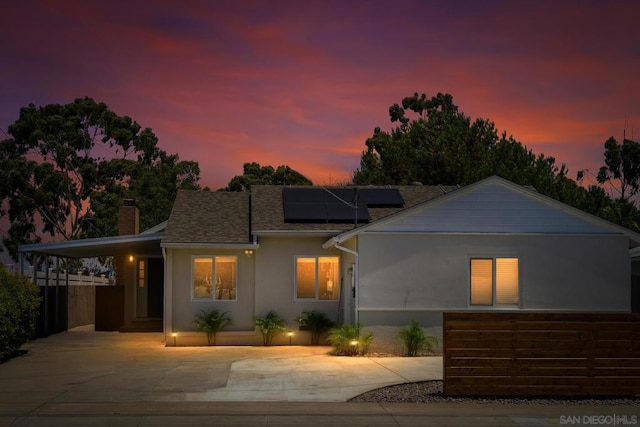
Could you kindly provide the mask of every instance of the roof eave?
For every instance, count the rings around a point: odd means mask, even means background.
[[[260,236],[333,236],[344,231],[345,230],[259,230],[251,232],[253,235]]]
[[[214,243],[192,242],[161,242],[160,246],[163,248],[182,249],[237,249],[241,250],[246,249],[255,249],[259,248],[259,244],[255,243]]]
[[[159,245],[163,235],[162,233],[154,233],[152,234],[143,234],[116,236],[99,238],[72,240],[67,241],[20,245],[18,249],[20,253],[29,253],[41,255],[58,256],[72,258],[87,258],[113,255],[130,245],[131,246],[143,243],[149,243],[143,246],[147,246],[157,241]]]

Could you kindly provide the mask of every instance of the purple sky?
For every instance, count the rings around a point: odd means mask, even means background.
[[[71,102],[74,98],[88,96],[106,103],[115,114],[128,115],[157,134],[162,149],[200,163],[202,184],[218,189],[242,171],[242,163],[254,161],[275,166],[286,164],[311,178],[317,184],[345,182],[359,164],[360,154],[376,126],[389,130],[388,107],[415,92],[450,92],[460,109],[473,118],[487,118],[538,154],[543,153],[568,166],[573,179],[577,170],[586,168],[595,174],[602,163],[603,142],[612,135],[621,140],[626,123],[627,137],[640,137],[640,34],[637,30],[640,14],[639,1],[334,1],[69,1],[18,1],[5,2],[0,17],[0,127],[4,130],[17,119],[21,106]]]

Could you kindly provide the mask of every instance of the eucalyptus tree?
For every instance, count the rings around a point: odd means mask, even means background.
[[[199,170],[196,162],[180,162],[177,155],[169,155],[157,147],[158,139],[150,128],[143,128],[129,117],[116,115],[104,104],[85,96],[65,105],[54,104],[38,107],[32,104],[20,110],[19,117],[7,130],[7,138],[0,142],[0,216],[9,216],[10,226],[3,242],[15,259],[18,244],[39,242],[46,233],[58,239],[75,239],[86,236],[114,234],[113,213],[124,197],[135,197],[144,204],[149,198],[164,211],[156,217],[168,217],[172,200],[179,186],[198,187]],[[154,193],[147,188],[140,188],[142,182],[155,182],[167,191]],[[145,214],[144,210],[140,219],[144,223]]]

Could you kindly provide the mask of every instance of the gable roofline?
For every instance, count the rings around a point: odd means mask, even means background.
[[[516,191],[525,196],[531,198],[572,215],[576,216],[584,220],[610,230],[613,234],[622,234],[628,237],[630,241],[630,248],[632,248],[640,246],[640,234],[599,217],[568,205],[552,198],[544,195],[532,189],[519,185],[495,175],[477,182],[406,209],[389,216],[335,236],[324,243],[322,248],[327,248],[343,242],[370,229],[396,220],[426,206],[433,206],[459,197],[483,187],[494,184],[498,184]]]
[[[144,235],[149,234],[161,233],[165,230],[168,222],[168,220],[166,220],[144,231],[139,233]]]

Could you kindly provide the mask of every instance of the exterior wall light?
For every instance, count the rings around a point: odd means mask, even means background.
[[[249,249],[245,250],[244,249],[244,253],[246,256],[250,256],[253,255],[254,251]]]
[[[128,258],[130,263],[133,263],[134,259],[134,256],[132,255],[131,254]]]

